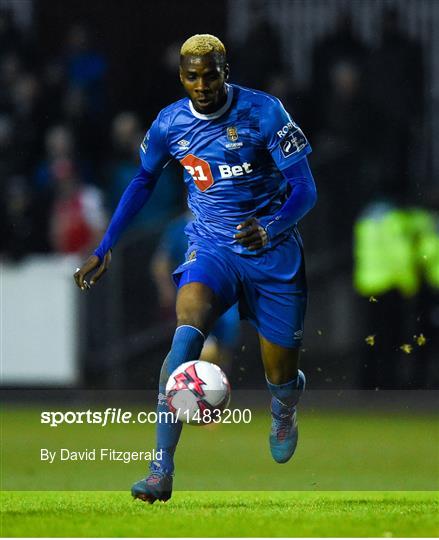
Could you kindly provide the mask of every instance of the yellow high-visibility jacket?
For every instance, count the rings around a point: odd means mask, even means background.
[[[380,295],[395,289],[407,297],[416,294],[423,278],[433,287],[439,288],[439,237],[437,216],[423,209],[401,209],[378,203],[358,219],[354,226],[354,287],[363,296]]]

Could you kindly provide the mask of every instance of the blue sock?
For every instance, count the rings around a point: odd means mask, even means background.
[[[173,462],[173,458],[178,441],[181,433],[182,425],[181,421],[166,421],[166,419],[160,420],[159,412],[170,412],[167,403],[165,396],[166,384],[170,374],[180,365],[185,362],[199,359],[200,354],[206,337],[196,328],[188,325],[178,326],[175,332],[171,348],[163,364],[160,376],[158,402],[157,411],[158,415],[157,432],[157,450],[162,450],[162,456],[161,467],[167,472],[172,473],[174,467]]]
[[[297,377],[286,383],[278,385],[272,383],[267,380],[267,386],[274,399],[272,399],[272,412],[276,414],[286,414],[290,413],[292,408],[296,406],[305,388],[306,381],[305,376],[302,371],[298,370],[298,374]]]

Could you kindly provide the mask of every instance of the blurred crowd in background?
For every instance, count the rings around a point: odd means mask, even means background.
[[[0,11],[0,115],[1,187],[1,252],[14,260],[32,253],[88,253],[98,242],[121,195],[139,166],[138,150],[145,131],[145,125],[138,113],[124,110],[112,115],[107,96],[109,59],[94,46],[91,29],[80,21],[69,28],[62,48],[49,57],[39,57],[36,37],[15,27],[11,11]],[[175,166],[164,173],[171,178],[171,182],[162,181],[146,214],[135,225],[158,227],[179,210],[181,187],[177,181]],[[151,111],[157,108],[151,103]]]
[[[111,48],[102,48],[92,22],[80,19],[69,25],[60,48],[42,52],[38,45],[39,33],[34,27],[17,27],[12,10],[0,9],[0,255],[7,260],[18,261],[33,253],[77,253],[85,257],[96,246],[120,197],[139,166],[138,149],[148,125],[162,107],[182,96],[177,76],[179,42],[168,41],[168,45],[154,53],[160,55],[153,74],[140,78],[145,101],[139,108],[138,89],[119,103],[112,97]],[[420,184],[425,185],[425,131],[423,127],[427,78],[423,67],[425,55],[421,44],[401,31],[398,10],[389,5],[381,11],[379,46],[371,47],[354,32],[349,12],[341,9],[334,27],[312,46],[312,76],[307,87],[297,87],[293,73],[284,65],[279,33],[263,15],[257,15],[243,46],[228,47],[232,72],[231,81],[265,91],[279,97],[309,138],[313,148],[311,166],[319,188],[319,207],[302,223],[308,257],[329,252],[337,272],[352,273],[355,224],[365,210],[422,205],[430,211],[438,207],[438,188],[431,180],[429,197],[420,193]],[[388,324],[387,340],[378,351],[374,369],[361,377],[364,387],[392,386],[395,370],[391,357],[405,320],[432,309],[433,288],[422,284],[414,291],[422,305],[410,303],[410,309],[402,308],[404,295],[393,285],[376,292],[382,296],[378,307],[371,301],[372,318],[382,317],[383,324]],[[131,225],[131,230],[159,233],[171,219],[182,214],[184,198],[181,166],[173,162],[164,171],[152,199]],[[421,330],[435,327],[433,318],[426,317]],[[363,355],[371,362],[371,351],[363,345]],[[415,387],[426,385],[421,372]]]

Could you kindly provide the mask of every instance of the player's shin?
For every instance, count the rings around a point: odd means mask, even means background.
[[[173,458],[180,436],[182,428],[182,423],[173,419],[171,414],[162,414],[170,412],[165,395],[165,391],[166,383],[170,374],[181,364],[199,358],[205,339],[204,335],[197,328],[187,325],[177,327],[173,340],[171,348],[162,366],[159,384],[159,391],[157,411],[158,415],[157,434],[157,450],[162,450],[162,460],[160,465],[163,470],[169,473],[173,473]]]
[[[274,399],[276,409],[280,411],[287,412],[288,409],[294,408],[297,404],[305,388],[306,379],[304,373],[300,370],[298,370],[298,375],[293,379],[283,384],[273,384],[267,379],[267,385],[270,392]]]
[[[271,406],[272,423],[269,440],[271,453],[274,460],[279,463],[286,463],[294,455],[298,440],[298,432],[296,406],[305,388],[305,375],[299,370],[296,378],[284,384],[273,384],[267,380],[268,387],[272,395]]]

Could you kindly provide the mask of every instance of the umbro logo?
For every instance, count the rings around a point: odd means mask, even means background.
[[[177,142],[177,143],[181,148],[185,149],[189,147],[190,143],[189,141],[183,139]]]

